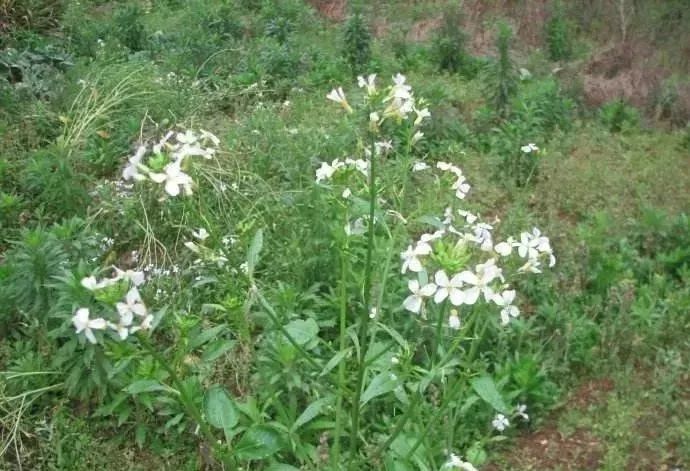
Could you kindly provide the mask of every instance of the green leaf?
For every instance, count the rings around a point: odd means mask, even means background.
[[[226,327],[224,324],[222,324],[203,331],[197,335],[190,339],[189,346],[189,350],[193,350],[219,335]]]
[[[277,431],[272,428],[267,426],[260,425],[252,427],[246,431],[235,447],[235,455],[241,460],[257,460],[266,458],[272,455],[282,448],[281,443],[280,436]]]
[[[393,379],[392,375],[389,371],[385,371],[374,377],[361,396],[360,404],[364,405],[372,399],[378,396],[391,392],[398,386],[398,379]]]
[[[330,372],[334,368],[353,350],[351,348],[347,348],[347,349],[340,351],[330,359],[321,372],[318,376],[323,376]]]
[[[128,393],[133,395],[138,394],[157,391],[176,391],[166,386],[155,380],[148,380],[140,380],[133,383],[128,386],[125,390]]]
[[[228,434],[237,424],[239,420],[239,414],[233,402],[222,386],[213,386],[206,392],[204,400],[204,409],[207,422],[214,427],[222,429]]]
[[[259,260],[259,255],[262,249],[263,245],[263,232],[260,228],[255,234],[250,245],[247,256],[247,273],[250,278],[253,276],[254,270]]]
[[[201,358],[203,363],[211,362],[215,360],[233,348],[234,348],[236,342],[232,340],[219,339],[219,340],[211,342],[206,348],[203,353]]]
[[[310,318],[311,319],[303,320],[299,319],[291,322],[284,327],[288,333],[295,341],[295,342],[301,346],[306,344],[315,339],[318,334],[319,328],[315,320]]]
[[[296,420],[291,429],[292,432],[296,430],[303,425],[307,423],[316,417],[322,412],[323,408],[327,406],[332,400],[332,396],[329,396],[319,399],[308,405],[300,416]]]
[[[503,413],[508,413],[508,409],[503,399],[498,391],[492,378],[488,376],[484,376],[473,379],[471,383],[473,389],[482,399],[493,407],[497,411]]]

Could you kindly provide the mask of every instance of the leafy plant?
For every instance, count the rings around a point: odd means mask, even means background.
[[[505,23],[499,23],[496,44],[498,58],[486,68],[484,73],[485,87],[489,100],[498,116],[503,119],[507,118],[510,112],[510,106],[511,100],[517,91],[518,85],[518,78],[516,68],[512,60],[510,52],[511,43],[513,34],[510,26]]]
[[[359,11],[349,17],[344,27],[344,38],[343,51],[346,58],[354,75],[362,73],[367,67],[371,59],[371,34],[364,18],[364,17]]]
[[[612,133],[617,133],[638,126],[640,120],[640,116],[638,111],[623,100],[621,99],[604,104],[599,111],[599,118],[603,125]]]
[[[566,16],[564,7],[560,0],[555,0],[551,3],[550,16],[545,25],[545,33],[549,56],[552,61],[566,61],[572,58],[573,50],[572,28]]]

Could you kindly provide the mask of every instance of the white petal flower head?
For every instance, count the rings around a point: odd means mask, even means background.
[[[371,74],[366,77],[360,76],[357,77],[358,83],[359,88],[366,88],[367,94],[371,96],[376,93],[376,88],[375,84],[376,74]]]
[[[178,160],[167,164],[164,169],[164,173],[159,173],[149,172],[149,178],[157,183],[164,183],[165,191],[171,196],[178,196],[180,193],[180,187],[182,187],[186,195],[192,195],[192,185],[193,181],[190,176],[181,170],[181,161]]]
[[[103,330],[108,326],[104,318],[90,319],[90,312],[88,308],[78,308],[72,319],[72,322],[76,330],[76,334],[83,332],[90,343],[95,344],[97,340],[92,330]]]
[[[457,210],[458,214],[464,218],[468,225],[469,224],[473,224],[477,221],[478,217],[478,216],[470,212],[465,210],[461,209]]]
[[[428,109],[429,108],[424,108],[421,110],[419,110],[415,108],[414,110],[416,114],[416,118],[414,122],[414,126],[416,126],[420,125],[425,118],[430,118],[431,114]]]
[[[461,458],[454,454],[451,454],[449,460],[444,464],[443,468],[452,468],[459,469],[463,471],[478,471],[470,462],[463,461]]]
[[[197,142],[198,138],[195,133],[191,130],[187,130],[183,133],[177,133],[176,135],[176,139],[179,143],[184,144],[193,144]]]
[[[86,277],[81,280],[81,285],[85,288],[91,291],[93,291],[99,288],[100,287],[96,277],[92,276],[88,276],[90,277]]]
[[[162,148],[166,146],[168,141],[173,137],[175,133],[173,131],[169,131],[158,143],[153,146],[153,151],[155,154],[159,154],[162,152]]]
[[[458,313],[455,309],[452,309],[448,320],[449,326],[449,328],[455,330],[459,330],[461,326],[461,322]]]
[[[212,133],[205,130],[201,129],[201,133],[200,138],[203,141],[211,141],[211,143],[215,146],[219,146],[220,142],[220,140],[217,136]]]
[[[492,300],[499,306],[503,308],[500,313],[501,319],[501,324],[505,326],[510,322],[511,318],[515,318],[519,316],[519,310],[513,303],[516,294],[516,290],[505,290],[501,293],[496,293]]]
[[[538,151],[539,149],[535,144],[531,143],[528,144],[523,146],[521,146],[521,151],[524,153],[529,153]]]
[[[145,176],[139,172],[139,168],[141,164],[142,159],[146,153],[147,147],[143,145],[139,146],[135,154],[128,159],[128,163],[124,170],[123,169],[122,178],[125,180],[135,180],[140,181],[145,179]]]
[[[418,131],[412,136],[411,141],[411,145],[415,145],[418,142],[423,139],[424,135],[424,133],[420,131]]]
[[[347,236],[357,236],[365,234],[367,231],[367,225],[365,222],[364,218],[360,217],[353,221],[349,222],[344,229]]]
[[[518,404],[516,412],[517,415],[521,417],[528,422],[529,418],[529,417],[527,413],[526,414],[527,406],[524,404]]]
[[[508,418],[506,417],[502,414],[497,414],[493,420],[492,421],[492,425],[497,431],[502,432],[510,425]]]
[[[428,233],[422,234],[420,238],[420,242],[422,242],[429,243],[434,241],[439,240],[444,236],[446,232],[444,229],[440,229],[430,234]]]
[[[535,259],[529,259],[525,264],[518,269],[518,273],[532,273],[537,274],[542,273],[540,266],[540,262]]]
[[[461,289],[463,285],[460,275],[458,274],[449,279],[444,270],[438,270],[435,275],[435,283],[437,287],[437,290],[434,297],[434,302],[438,304],[442,302],[448,297],[452,305],[458,306],[462,304],[464,300],[464,293]]]
[[[415,313],[419,313],[422,307],[424,298],[426,298],[434,295],[436,288],[435,284],[428,284],[421,288],[419,281],[414,279],[408,281],[408,288],[412,294],[405,299],[402,306],[409,311]]]
[[[499,254],[501,256],[505,257],[509,256],[512,252],[513,243],[509,240],[509,241],[501,242],[495,245],[494,248],[495,252]]]
[[[327,94],[326,98],[339,104],[348,112],[350,113],[353,111],[346,99],[344,92],[341,86],[333,89],[329,94]]]
[[[146,317],[148,313],[145,305],[144,304],[136,287],[132,287],[125,296],[125,302],[120,302],[116,303],[116,308],[120,316],[120,323],[128,327],[133,321],[133,316]]]
[[[464,199],[470,191],[471,187],[467,182],[464,175],[459,175],[457,179],[451,187],[455,190],[455,194],[458,199]]]
[[[413,166],[412,171],[415,172],[422,171],[430,168],[429,165],[424,162],[416,162]]]
[[[345,188],[342,193],[342,198],[347,199],[351,197],[352,196],[352,192],[349,188]]]
[[[137,271],[129,269],[127,270],[122,270],[117,267],[114,267],[116,274],[114,280],[125,280],[129,281],[136,287],[142,285],[145,281],[145,273],[142,271]]]
[[[197,239],[201,241],[202,241],[206,240],[209,236],[210,235],[206,229],[202,227],[203,228],[200,228],[196,231],[192,231],[192,235]]]
[[[412,272],[419,272],[423,270],[423,266],[419,257],[431,254],[432,252],[432,248],[428,243],[420,241],[413,247],[412,245],[408,246],[407,250],[401,253],[402,264],[401,273],[405,274],[408,270]]]
[[[466,284],[472,286],[464,290],[464,303],[470,305],[475,304],[480,294],[483,294],[486,302],[491,301],[494,295],[493,289],[488,285],[497,278],[502,278],[502,270],[495,265],[495,260],[491,259],[483,264],[478,264],[475,268],[475,272],[468,271],[464,271],[459,274],[461,280]]]

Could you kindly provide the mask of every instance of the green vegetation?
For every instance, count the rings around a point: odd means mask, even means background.
[[[320,14],[339,15],[322,1],[319,10],[300,0],[0,1],[0,300],[0,469],[188,469],[307,470],[674,469],[690,461],[688,310],[690,306],[689,131],[682,96],[687,79],[682,64],[650,94],[649,106],[636,108],[618,94],[591,108],[576,74],[604,27],[575,4],[555,2],[544,24],[535,26],[544,54],[530,45],[509,11],[494,10],[481,19],[490,33],[479,56],[467,4],[448,2],[438,23],[438,4],[418,2],[361,3],[337,24]],[[688,30],[681,1],[648,3],[639,13],[622,1],[625,35],[634,39],[662,20],[673,32]],[[651,39],[664,51],[677,51],[678,43],[660,33]]]

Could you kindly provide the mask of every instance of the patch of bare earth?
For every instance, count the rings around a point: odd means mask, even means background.
[[[525,471],[546,471],[550,470],[569,471],[594,471],[599,469],[604,455],[605,449],[603,445],[590,431],[583,428],[577,429],[571,433],[565,434],[558,430],[555,415],[543,426],[538,430],[519,437],[509,453],[503,457],[504,465],[492,463],[483,468],[486,471],[503,471],[507,469]],[[615,384],[609,379],[590,380],[582,385],[567,400],[568,408],[584,410],[604,400],[607,394],[613,390]]]
[[[333,21],[341,21],[345,19],[347,11],[347,0],[308,0],[308,3],[312,5],[319,13],[320,15]]]

